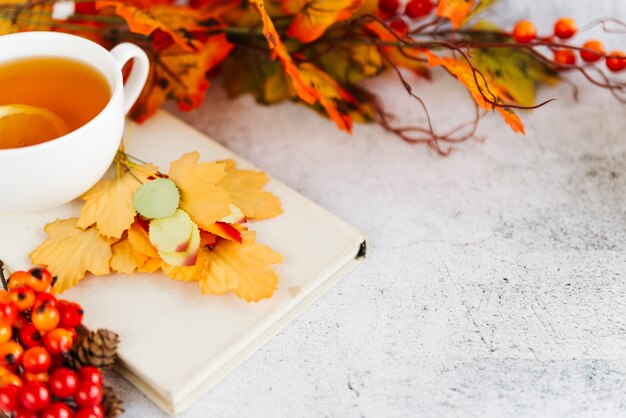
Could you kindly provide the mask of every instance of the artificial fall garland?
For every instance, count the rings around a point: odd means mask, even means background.
[[[190,110],[199,106],[209,85],[208,80],[221,73],[220,81],[231,96],[249,92],[261,103],[270,104],[285,100],[300,101],[329,117],[343,130],[350,131],[354,122],[376,122],[409,143],[424,143],[445,155],[452,144],[476,137],[476,127],[484,113],[495,110],[515,132],[524,133],[524,126],[515,111],[519,109],[534,109],[547,103],[535,103],[535,88],[538,83],[555,84],[566,73],[580,73],[595,86],[609,90],[623,104],[626,84],[613,76],[626,68],[626,56],[620,51],[607,52],[599,40],[572,43],[573,37],[584,30],[600,25],[607,33],[624,31],[626,24],[616,19],[603,19],[580,30],[571,18],[558,19],[550,35],[539,36],[533,22],[524,20],[509,31],[479,18],[496,0],[409,0],[403,8],[397,0],[190,0],[183,6],[173,0],[76,1],[74,13],[63,19],[52,18],[56,0],[5,0],[0,3],[0,34],[32,30],[54,30],[72,33],[89,38],[109,48],[120,42],[134,42],[147,52],[152,62],[149,82],[131,114],[137,121],[148,119],[168,98],[177,101],[181,109]],[[433,67],[442,67],[468,89],[476,105],[476,116],[468,123],[442,129],[433,126],[427,107],[399,69],[408,69],[426,81]],[[360,85],[360,81],[376,76],[386,69],[393,69],[426,117],[426,126],[397,127],[379,98]]]
[[[250,170],[240,170],[232,160],[217,162],[199,162],[200,153],[192,152],[171,163],[168,174],[161,173],[153,164],[140,161],[120,151],[115,158],[113,178],[105,177],[81,197],[84,202],[79,217],[56,221],[45,226],[44,230],[50,237],[29,255],[34,264],[45,266],[57,276],[55,291],[61,292],[75,285],[89,272],[95,275],[104,275],[113,272],[125,273],[162,271],[174,280],[195,281],[204,294],[223,294],[231,291],[249,302],[271,297],[277,286],[278,277],[271,265],[283,262],[283,256],[256,242],[254,232],[248,229],[246,221],[272,218],[282,213],[280,202],[277,197],[262,189],[268,180],[264,173]]]

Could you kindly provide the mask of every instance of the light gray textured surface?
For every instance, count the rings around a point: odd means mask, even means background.
[[[187,412],[182,417],[410,417],[599,417],[626,416],[626,107],[577,78],[581,102],[573,104],[568,86],[540,90],[541,99],[556,97],[562,100],[522,117],[528,129],[527,137],[514,136],[496,116],[485,119],[479,131],[488,141],[464,143],[449,158],[442,158],[425,148],[406,145],[375,126],[357,126],[352,138],[336,130],[334,125],[296,104],[282,104],[271,108],[259,107],[248,97],[229,102],[221,90],[213,88],[202,110],[184,116],[189,122],[370,235],[370,252],[367,261]],[[612,0],[526,1],[503,0],[497,20],[505,25],[528,16],[548,31],[555,17],[568,14],[585,23],[603,15],[626,19],[626,2]],[[411,80],[441,126],[449,126],[467,115],[471,107],[463,89],[441,72],[432,84]],[[391,73],[369,83],[407,123],[420,118]],[[129,417],[160,417],[161,412],[126,382],[116,377],[126,400]],[[615,46],[626,47],[626,36],[611,36]]]

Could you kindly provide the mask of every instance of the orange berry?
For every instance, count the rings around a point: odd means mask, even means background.
[[[611,52],[606,59],[606,65],[609,70],[613,72],[620,72],[626,68],[626,55],[621,51],[617,50]]]
[[[24,369],[26,371],[33,374],[38,374],[47,372],[51,365],[51,357],[49,352],[43,347],[34,347],[27,349],[23,356],[22,362],[22,366]]]
[[[4,325],[0,326],[0,344],[6,342],[10,340],[12,336],[12,327],[9,325]]]
[[[29,275],[26,279],[25,285],[29,287],[38,292],[43,292],[47,291],[50,287],[53,279],[51,274],[46,269],[42,268],[34,268],[29,271]]]
[[[576,22],[571,18],[566,18],[559,19],[555,22],[554,29],[554,34],[558,37],[562,39],[568,39],[575,35],[578,29]]]
[[[42,333],[46,333],[55,329],[60,321],[60,315],[58,310],[48,301],[43,301],[34,305],[31,315],[31,320],[34,326]]]
[[[22,379],[28,382],[39,382],[44,383],[48,382],[49,376],[50,375],[46,372],[38,373],[37,373],[26,372],[22,373]]]
[[[18,366],[20,363],[23,356],[24,351],[21,345],[14,341],[11,340],[0,345],[0,365],[5,367]]]
[[[72,347],[74,339],[71,331],[62,328],[58,328],[48,333],[44,338],[44,344],[47,349],[51,354],[56,355],[69,351]]]
[[[591,40],[586,42],[583,46],[586,50],[581,50],[580,55],[583,61],[591,63],[591,62],[595,62],[601,59],[605,54],[605,49],[603,45],[600,41],[595,40]]]
[[[10,301],[0,302],[0,325],[12,325],[16,322],[18,315],[18,311],[17,307],[14,303]]]
[[[8,373],[8,374],[1,377],[0,378],[0,387],[5,387],[10,386],[21,387],[22,385],[22,380],[16,375],[12,373]]]
[[[521,43],[529,43],[537,37],[537,31],[535,25],[531,21],[527,20],[523,20],[516,23],[513,30],[513,36],[516,42]]]
[[[554,61],[561,65],[576,65],[576,56],[571,49],[559,49],[554,51]]]
[[[30,273],[29,273],[25,271],[14,271],[9,277],[8,282],[8,286],[9,290],[12,290],[18,287],[20,287],[24,286],[26,281],[26,277],[30,276]]]
[[[10,299],[17,307],[19,311],[25,311],[29,309],[34,305],[35,301],[35,292],[31,288],[27,287],[21,287],[15,289],[11,291],[10,295]]]

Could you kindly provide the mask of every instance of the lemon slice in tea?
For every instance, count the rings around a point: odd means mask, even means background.
[[[57,138],[66,134],[69,130],[64,120],[54,113],[46,109],[25,105],[12,104],[8,105],[0,105],[0,149],[24,147],[41,143]]]

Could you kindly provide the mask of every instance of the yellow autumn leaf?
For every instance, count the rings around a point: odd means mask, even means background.
[[[163,263],[161,259],[157,257],[158,258],[147,258],[145,262],[137,267],[137,272],[142,273],[151,273],[155,272],[161,268]]]
[[[229,206],[231,202],[228,192],[217,185],[226,175],[223,164],[219,163],[199,162],[199,152],[192,152],[183,155],[180,159],[171,163],[169,176],[176,184],[180,191],[180,208],[187,212],[193,220],[202,228],[212,224],[229,215],[231,211]]]
[[[131,245],[136,252],[143,255],[148,258],[158,258],[158,252],[151,243],[149,237],[148,231],[143,227],[139,221],[135,221],[131,226],[128,231],[128,240]]]
[[[198,280],[203,273],[206,274],[204,270],[208,259],[208,250],[202,247],[198,251],[196,262],[193,266],[173,266],[166,263],[163,263],[161,267],[164,273],[174,280],[185,281],[191,281]]]
[[[255,219],[265,219],[275,217],[282,213],[281,204],[278,198],[271,193],[263,191],[263,187],[268,181],[267,175],[263,172],[248,170],[237,170],[234,162],[231,162],[228,167],[232,167],[227,172],[227,176],[217,184],[222,187],[228,192],[233,203],[240,208],[246,218]]]
[[[146,256],[135,251],[127,237],[126,238],[116,243],[111,247],[112,251],[112,257],[110,262],[110,266],[112,270],[120,273],[131,274],[141,265],[143,265],[147,259]]]
[[[250,302],[271,297],[277,286],[278,277],[271,265],[284,261],[283,256],[260,244],[255,241],[255,233],[251,231],[242,232],[243,241],[242,245],[232,241],[223,240],[213,250],[208,253],[208,261],[205,267],[207,274],[202,276],[198,283],[204,293],[222,294],[231,289],[240,297]]]
[[[65,220],[57,220],[46,225],[43,229],[50,237],[30,254],[30,259],[34,265],[45,265],[52,273],[58,277],[55,287],[55,291],[62,292],[75,285],[84,277],[87,271],[97,275],[104,275],[110,272],[109,262],[112,256],[111,245],[114,241],[101,236],[96,228],[81,229],[75,226],[77,219],[72,218]]]
[[[156,166],[149,164],[134,168],[127,173],[116,179],[102,179],[81,197],[85,202],[76,225],[81,228],[87,228],[95,223],[99,232],[106,237],[120,238],[124,231],[128,229],[135,219],[136,213],[132,200],[135,191],[146,181],[148,177],[156,174],[158,170]]]

